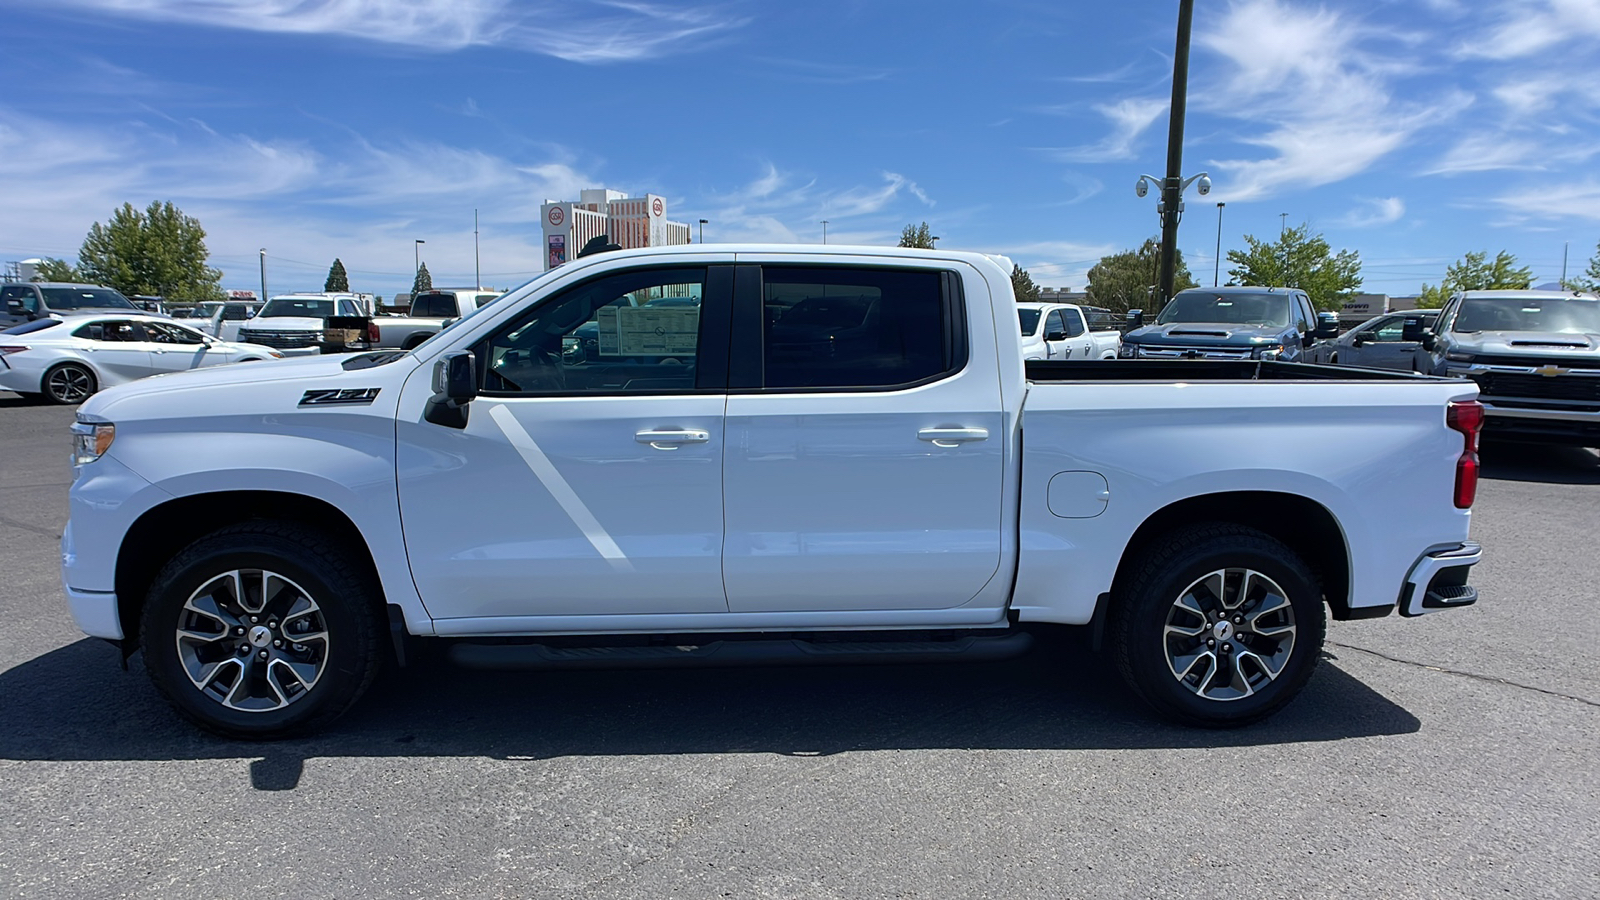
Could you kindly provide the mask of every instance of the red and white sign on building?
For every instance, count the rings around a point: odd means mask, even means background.
[[[574,256],[593,239],[603,234],[609,241],[627,249],[691,243],[688,224],[665,220],[666,204],[663,196],[648,193],[635,197],[628,197],[621,192],[602,189],[584,189],[577,201],[548,200],[542,206],[542,226],[545,247],[564,247],[567,259]],[[553,267],[558,256],[553,253],[547,255],[547,266]]]

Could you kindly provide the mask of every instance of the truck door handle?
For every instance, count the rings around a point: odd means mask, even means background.
[[[955,447],[962,443],[986,440],[989,435],[987,429],[981,428],[925,428],[918,431],[918,439],[930,442],[939,447]]]
[[[660,450],[677,450],[679,445],[694,443],[704,443],[709,441],[709,433],[701,430],[645,430],[636,433],[636,441],[640,443],[647,443],[654,448]]]

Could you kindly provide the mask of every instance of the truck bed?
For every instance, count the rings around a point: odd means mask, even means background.
[[[1275,361],[1241,360],[1130,360],[1026,361],[1024,371],[1029,382],[1070,382],[1074,381],[1129,382],[1262,381],[1438,381],[1434,377],[1389,370]]]

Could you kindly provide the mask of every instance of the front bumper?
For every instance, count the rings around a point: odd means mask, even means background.
[[[89,636],[113,640],[121,640],[125,637],[120,620],[116,593],[106,592],[82,591],[64,585],[63,589],[68,601],[70,612],[79,629]]]
[[[1478,543],[1467,541],[1455,547],[1431,551],[1423,556],[1414,564],[1401,589],[1397,605],[1402,616],[1414,617],[1437,611],[1472,605],[1478,598],[1477,591],[1466,582],[1471,567],[1481,561],[1483,551]]]

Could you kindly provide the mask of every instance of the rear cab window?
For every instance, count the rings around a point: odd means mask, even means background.
[[[776,389],[882,390],[909,387],[951,375],[965,365],[964,314],[955,275],[934,270],[831,266],[767,267],[762,270],[761,305],[762,387],[769,391]]]

